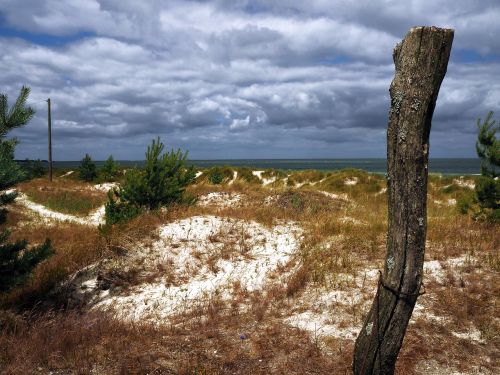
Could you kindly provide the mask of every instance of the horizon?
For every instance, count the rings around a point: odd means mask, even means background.
[[[37,112],[30,124],[11,133],[21,141],[16,150],[17,159],[47,158],[47,97],[52,101],[53,158],[60,160],[79,160],[87,153],[104,160],[111,152],[119,160],[139,160],[153,137],[160,135],[167,148],[188,150],[194,160],[384,158],[386,153],[386,131],[390,104],[389,87],[394,75],[392,49],[414,25],[431,25],[456,29],[448,69],[437,102],[430,139],[430,153],[437,158],[475,157],[476,119],[485,117],[490,110],[500,112],[500,81],[492,79],[500,75],[500,5],[497,0],[486,0],[480,3],[472,0],[409,1],[402,4],[395,0],[311,2],[265,1],[172,1],[167,3],[102,0],[79,2],[24,1],[22,7],[17,0],[4,0],[0,6],[0,45],[4,53],[0,92],[8,94],[10,106],[24,83],[32,89],[28,102]]]
[[[352,169],[357,169],[372,173],[381,174],[385,173],[387,169],[387,160],[384,158],[349,158],[327,159],[324,158],[320,159],[187,159],[185,164],[200,168],[224,167],[237,168],[248,168],[256,170],[310,170],[333,171]],[[431,158],[429,161],[429,173],[448,175],[479,175],[481,162],[479,158]],[[63,170],[70,169],[74,170],[79,168],[81,160],[56,160],[53,164],[54,168]],[[126,168],[143,165],[145,161],[144,159],[138,159],[136,160],[115,160],[118,166]],[[93,160],[97,167],[102,166],[106,160]],[[43,164],[48,164],[48,160],[43,160]],[[27,161],[20,160],[17,162],[22,163]]]
[[[285,161],[320,160],[387,160],[387,158],[379,157],[368,157],[364,158],[237,158],[231,159],[227,158],[209,159],[195,159],[187,158],[186,161],[251,161],[256,160],[269,161]],[[481,161],[480,157],[429,157],[429,160],[474,160]],[[57,160],[53,160],[53,162],[80,162],[82,159],[71,159],[63,160],[59,159]],[[145,158],[141,159],[114,159],[115,162],[126,161],[145,161]],[[37,159],[32,159],[26,158],[24,159],[14,159],[18,162],[22,162],[27,160],[32,161],[36,161]],[[91,159],[95,162],[102,162],[106,161],[106,159]],[[48,159],[39,159],[39,160],[43,162],[48,162]]]

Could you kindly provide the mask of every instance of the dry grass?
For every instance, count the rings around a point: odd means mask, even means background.
[[[305,333],[282,322],[290,311],[300,311],[299,299],[310,289],[321,288],[326,291],[345,290],[353,287],[339,281],[347,275],[359,276],[368,268],[380,268],[384,259],[387,213],[384,177],[353,170],[330,173],[308,171],[291,173],[289,180],[294,183],[315,182],[298,189],[287,188],[281,180],[264,188],[245,170],[249,182],[240,176],[244,173],[239,169],[240,177],[231,185],[212,185],[201,179],[199,184],[189,187],[188,193],[197,196],[213,192],[226,192],[245,195],[245,203],[238,207],[196,206],[177,206],[162,212],[142,214],[130,223],[101,231],[76,225],[68,225],[30,230],[18,224],[30,220],[21,212],[10,213],[7,225],[13,228],[13,238],[26,238],[33,243],[40,243],[47,237],[52,238],[57,254],[39,266],[28,284],[3,298],[3,306],[20,309],[46,300],[55,286],[77,270],[104,257],[121,259],[122,255],[135,250],[138,239],[144,244],[155,242],[157,226],[196,215],[215,215],[259,222],[267,226],[290,221],[299,223],[304,232],[300,253],[286,268],[276,272],[289,273],[287,278],[260,291],[250,293],[234,284],[234,300],[223,302],[215,296],[198,308],[156,327],[139,324],[126,324],[103,314],[68,311],[18,315],[10,312],[3,315],[0,339],[0,367],[5,373],[20,374],[36,373],[36,369],[74,374],[96,373],[233,374],[304,374],[349,373],[354,341]],[[457,185],[453,178],[430,176],[428,203],[428,228],[426,260],[439,260],[444,267],[446,260],[462,257],[468,259],[463,265],[444,268],[444,280],[425,279],[427,293],[417,301],[429,316],[420,315],[410,324],[397,365],[397,374],[449,373],[452,369],[471,373],[479,366],[494,373],[498,369],[499,351],[500,239],[497,226],[474,221],[466,215],[460,215],[455,205],[447,202],[471,193],[469,188]],[[234,235],[229,228],[211,237],[219,251],[206,257],[215,267],[217,259],[230,259],[245,253],[247,239],[244,232]],[[132,267],[126,271],[119,265],[102,276],[119,286],[136,285],[153,279],[165,269],[142,273]],[[359,302],[339,309],[346,325],[359,325],[371,302],[370,295]],[[468,332],[473,327],[480,331],[482,343],[458,336]],[[347,195],[349,200],[331,199],[318,191]],[[264,177],[287,178],[283,172],[266,171]],[[356,184],[345,184],[356,179]]]
[[[19,307],[29,307],[42,302],[48,302],[49,295],[59,283],[67,279],[69,275],[101,258],[106,252],[106,244],[103,238],[95,228],[71,224],[59,224],[58,226],[44,227],[34,227],[24,226],[13,229],[10,240],[25,239],[32,245],[43,243],[47,237],[51,240],[56,253],[36,267],[33,274],[25,285],[17,288],[6,295],[0,296],[0,304],[6,306]],[[60,303],[65,301],[53,300],[49,303]],[[50,299],[58,297],[54,295]]]
[[[252,314],[241,314],[233,310],[222,310],[215,299],[190,317],[184,317],[174,325],[157,327],[140,324],[128,325],[101,314],[89,314],[81,315],[75,312],[47,313],[35,317],[4,316],[1,323],[3,327],[0,337],[0,367],[3,373],[14,374],[32,374],[52,371],[68,374],[144,374],[148,373],[163,374],[268,374],[349,373],[349,359],[345,358],[339,362],[332,356],[325,356],[306,334],[276,322],[269,322],[256,325]]]

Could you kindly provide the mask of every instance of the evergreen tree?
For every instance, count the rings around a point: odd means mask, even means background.
[[[80,179],[85,180],[83,181],[91,182],[96,179],[97,175],[97,171],[96,166],[89,154],[86,154],[84,158],[81,161],[79,169],[79,175]]]
[[[25,106],[30,89],[24,86],[13,107],[9,109],[7,95],[0,94],[0,192],[0,217],[0,224],[5,223],[7,210],[5,206],[16,198],[16,192],[4,192],[10,188],[26,177],[24,172],[14,159],[14,151],[17,143],[17,139],[5,140],[6,134],[13,129],[27,124],[34,115],[34,109]],[[0,233],[0,291],[5,291],[23,282],[29,275],[34,267],[41,261],[54,252],[48,239],[40,246],[28,248],[27,242],[23,240],[12,243],[7,242],[10,232],[6,230]]]
[[[125,220],[135,215],[143,209],[153,210],[183,201],[185,188],[195,180],[195,173],[193,167],[186,168],[185,163],[187,156],[179,150],[163,153],[164,146],[158,137],[147,149],[145,167],[131,170],[126,175],[122,187],[109,196],[109,201],[106,207],[106,218],[108,225],[120,221],[120,215],[123,214]]]
[[[114,160],[113,156],[111,154],[106,161],[104,163],[100,171],[101,176],[100,178],[104,181],[114,181],[118,173],[118,165]]]
[[[477,119],[478,137],[476,145],[477,154],[481,159],[481,177],[479,178],[475,188],[477,200],[486,217],[496,222],[500,221],[500,182],[499,178],[500,156],[500,142],[496,137],[496,133],[499,127],[493,119],[493,112],[489,112],[484,122],[481,123],[481,119]]]
[[[4,94],[0,94],[0,139],[2,142],[7,133],[12,129],[26,125],[32,118],[35,112],[31,107],[26,107],[26,102],[30,92],[30,88],[23,86],[15,103],[9,110],[8,105],[8,96]]]
[[[26,174],[26,179],[30,179],[42,177],[46,172],[46,170],[44,166],[42,161],[40,159],[34,160],[32,160],[26,159],[24,163],[23,164],[23,168]]]
[[[39,159],[32,161],[32,163],[31,168],[29,172],[31,178],[38,178],[44,176],[46,172],[46,168],[44,167],[43,162]]]

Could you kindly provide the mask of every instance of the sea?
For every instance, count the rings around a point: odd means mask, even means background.
[[[232,159],[210,160],[189,160],[187,163],[196,167],[206,168],[216,166],[248,167],[255,169],[305,170],[313,170],[332,171],[350,168],[360,169],[369,172],[382,174],[386,172],[386,159],[372,159]],[[475,158],[434,158],[429,161],[429,173],[448,175],[476,175],[480,174],[480,160]],[[81,161],[54,161],[54,168],[70,169],[78,167]],[[125,167],[141,166],[145,161],[122,160],[117,160],[117,163]],[[97,166],[101,166],[104,161],[96,161]]]

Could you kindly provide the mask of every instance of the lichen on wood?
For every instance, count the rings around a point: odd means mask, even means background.
[[[353,374],[393,374],[397,357],[402,344],[406,329],[422,285],[423,266],[426,232],[426,199],[427,191],[429,136],[433,114],[440,86],[446,72],[454,34],[454,30],[431,27],[415,27],[410,30],[401,43],[396,45],[393,55],[396,72],[390,87],[391,103],[387,136],[388,184],[388,221],[387,252],[384,271],[381,275],[375,299],[356,342],[353,363]]]

